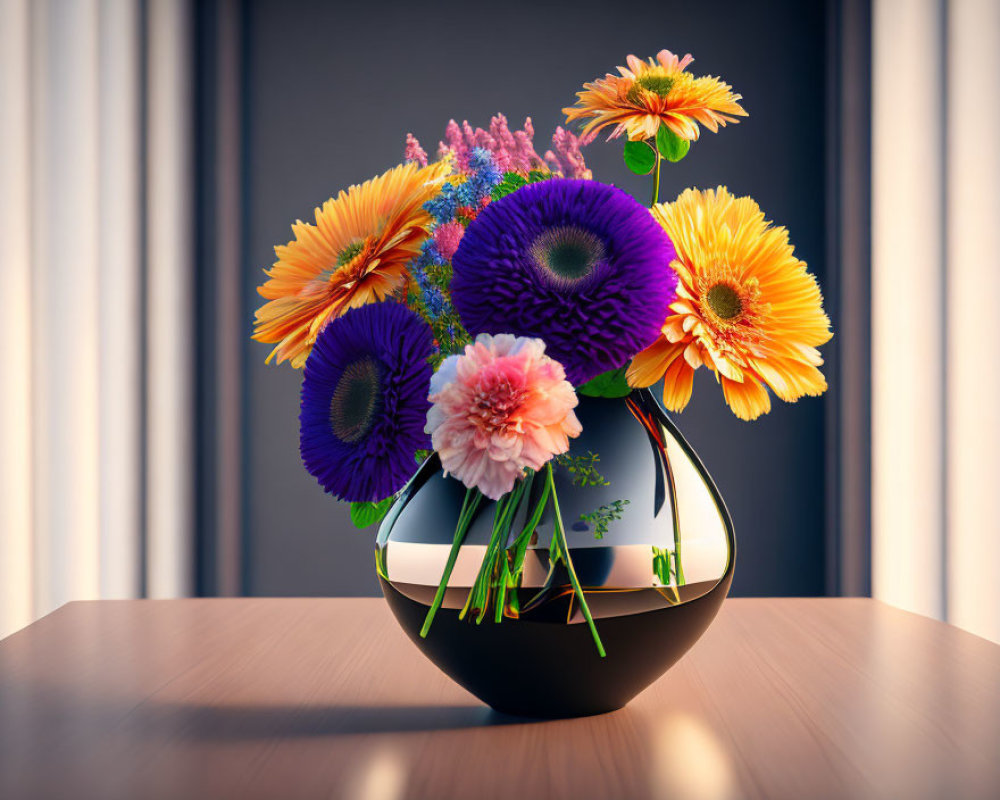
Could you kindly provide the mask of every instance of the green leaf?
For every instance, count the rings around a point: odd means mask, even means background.
[[[512,171],[504,173],[502,181],[494,187],[491,193],[491,200],[496,201],[512,193],[525,185],[552,179],[554,175],[548,170],[531,170],[526,177],[518,172]]]
[[[677,162],[684,158],[690,149],[690,142],[681,138],[671,131],[666,125],[661,123],[656,138],[656,145],[659,152],[662,157],[671,162]]]
[[[395,498],[389,497],[377,502],[351,502],[350,507],[350,516],[353,523],[357,528],[366,528],[382,520],[389,510]]]
[[[502,182],[494,187],[491,193],[491,200],[496,201],[512,193],[528,183],[528,179],[516,172],[508,172],[504,174]]]
[[[651,173],[656,164],[657,154],[651,145],[644,141],[627,141],[624,147],[623,158],[625,163],[629,170],[638,175],[646,175]]]
[[[419,449],[415,451],[414,458],[416,464],[420,465],[432,454],[433,450],[425,449]]]
[[[554,175],[551,171],[541,170],[530,170],[528,176],[528,183],[535,183],[553,179]]]
[[[626,366],[616,369],[610,370],[599,375],[577,388],[578,393],[588,396],[595,397],[615,398],[627,396],[632,391],[626,380]]]

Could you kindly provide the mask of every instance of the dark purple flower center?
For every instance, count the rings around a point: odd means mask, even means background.
[[[380,382],[380,369],[378,363],[369,355],[347,365],[339,378],[330,403],[330,422],[333,433],[337,438],[346,443],[353,443],[363,438],[370,430],[381,403]]]
[[[605,257],[605,247],[597,236],[590,232],[574,226],[563,226],[546,230],[536,238],[531,247],[532,256],[542,272],[559,284],[576,282],[588,276]]]
[[[706,302],[719,319],[730,320],[740,315],[742,311],[742,303],[738,293],[733,287],[723,283],[718,283],[710,288],[706,296]]]

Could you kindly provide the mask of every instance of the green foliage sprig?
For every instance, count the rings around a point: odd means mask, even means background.
[[[591,512],[580,515],[580,520],[593,526],[595,538],[600,539],[608,532],[611,522],[622,519],[625,507],[630,501],[626,499],[619,499],[603,505]]]
[[[555,463],[564,468],[571,474],[573,485],[584,487],[595,486],[606,486],[610,484],[597,469],[596,465],[600,458],[598,454],[588,450],[586,455],[573,456],[567,452],[555,457]]]

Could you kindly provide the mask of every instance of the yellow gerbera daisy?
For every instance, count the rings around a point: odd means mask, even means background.
[[[418,254],[433,218],[422,206],[440,189],[439,182],[451,171],[451,161],[446,159],[423,168],[413,162],[398,166],[380,176],[343,191],[315,211],[315,225],[298,221],[291,227],[295,238],[284,246],[274,247],[278,261],[266,273],[270,279],[257,290],[268,301],[256,313],[254,340],[278,344],[266,359],[289,360],[294,368],[303,366],[316,338],[326,323],[349,309],[404,291],[409,277],[405,265]]]
[[[823,310],[820,289],[804,262],[796,258],[785,227],[772,227],[751,197],[734,198],[725,187],[706,191],[688,189],[672,204],[657,204],[651,211],[673,241],[678,258],[671,263],[678,275],[677,295],[657,341],[635,357],[626,375],[631,386],[646,387],[664,378],[664,406],[673,411],[683,410],[691,396],[694,370],[703,364],[715,372],[729,407],[740,419],[751,420],[771,410],[766,384],[780,399],[791,402],[805,395],[817,396],[827,389],[825,379],[817,367],[823,363],[817,348],[831,339],[830,322]]]
[[[668,50],[663,50],[646,62],[631,54],[627,58],[628,67],[618,67],[621,76],[611,74],[584,85],[584,91],[579,92],[576,106],[563,109],[568,122],[590,118],[581,131],[584,136],[614,125],[609,139],[626,132],[629,140],[640,141],[655,137],[662,122],[680,138],[691,141],[698,139],[700,131],[697,122],[715,132],[728,122],[738,123],[734,116],[748,116],[740,105],[741,95],[733,93],[731,87],[715,77],[695,77],[684,70],[694,59],[689,53],[680,59]]]

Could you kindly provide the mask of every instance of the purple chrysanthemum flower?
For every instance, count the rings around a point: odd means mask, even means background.
[[[471,335],[508,333],[544,339],[549,355],[562,363],[571,382],[577,386],[605,371],[620,367],[656,339],[674,297],[677,277],[669,265],[676,255],[673,245],[647,208],[617,188],[594,181],[557,179],[530,184],[487,206],[467,230],[453,258],[452,299],[463,324]]]
[[[415,471],[414,452],[431,446],[429,436],[423,431],[430,403],[427,398],[432,370],[427,360],[434,350],[430,328],[413,312],[398,303],[387,301],[359,307],[330,322],[318,337],[306,363],[301,393],[300,420],[300,454],[307,469],[329,493],[349,502],[380,501],[398,491]]]

